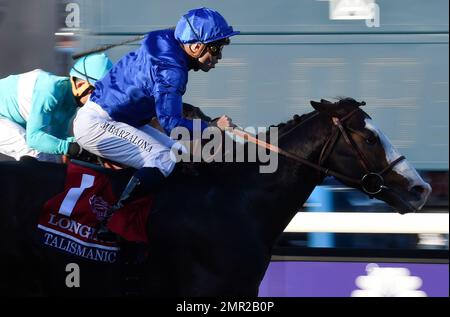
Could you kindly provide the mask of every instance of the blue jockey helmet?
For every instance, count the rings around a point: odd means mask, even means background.
[[[199,42],[205,44],[227,38],[240,33],[239,31],[234,31],[232,27],[230,26],[222,15],[216,11],[208,8],[202,7],[204,8],[193,9],[181,17],[176,26],[175,31],[175,37],[180,43],[185,44],[195,43]]]
[[[70,76],[78,78],[86,81],[92,85],[98,80],[104,77],[113,65],[110,59],[104,53],[96,54],[91,54],[83,57],[79,59],[71,69]]]

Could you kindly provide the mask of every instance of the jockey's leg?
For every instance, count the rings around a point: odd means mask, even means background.
[[[135,172],[124,189],[117,203],[111,208],[109,216],[97,231],[97,236],[104,241],[116,241],[116,236],[107,227],[107,222],[115,211],[121,208],[127,203],[144,196],[156,190],[165,177],[160,171],[160,170],[154,167],[143,167]]]
[[[143,167],[135,172],[135,173],[132,177],[123,191],[121,196],[118,202],[114,207],[116,209],[122,208],[127,202],[134,200],[154,191],[155,191],[164,179],[165,177],[160,171],[159,169],[152,167]]]
[[[155,190],[164,178],[170,175],[174,168],[176,163],[175,155],[171,151],[172,146],[177,147],[177,143],[161,132],[147,125],[137,128],[122,122],[115,121],[98,105],[89,101],[78,112],[74,122],[74,134],[77,142],[86,150],[99,156],[136,168],[137,170],[125,188],[117,204],[113,207],[113,211],[119,208],[125,203]]]
[[[174,155],[171,151],[172,146],[176,145],[176,141],[172,140],[168,136],[153,128],[147,125],[137,128],[122,122],[115,121],[98,105],[89,100],[84,106],[80,108],[74,120],[73,130],[76,141],[87,151],[110,160],[138,169],[145,167],[154,167],[160,170],[163,175],[167,177],[172,171],[175,166],[176,161]]]
[[[28,147],[26,140],[26,130],[20,125],[6,118],[0,117],[0,153],[11,157],[18,161],[23,157],[27,156],[36,158],[37,160],[42,161],[61,162],[60,156],[51,154],[42,153],[34,149]]]

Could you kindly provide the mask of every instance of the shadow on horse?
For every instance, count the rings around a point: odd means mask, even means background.
[[[363,191],[370,196],[384,201],[401,212],[415,212],[423,206],[431,190],[430,186],[422,180],[415,170],[393,147],[356,100],[346,98],[333,103],[325,100],[311,103],[315,110],[278,125],[279,135],[278,146],[288,155],[280,155],[277,170],[273,173],[259,173],[261,162],[225,163],[195,163],[196,173],[186,173],[184,168],[192,166],[186,163],[179,163],[173,174],[164,183],[156,194],[147,226],[150,244],[145,248],[149,256],[142,264],[127,263],[126,257],[115,264],[93,263],[43,247],[39,242],[36,225],[40,210],[45,201],[63,190],[66,165],[36,162],[4,162],[0,164],[2,188],[0,192],[0,251],[2,255],[0,293],[7,295],[119,296],[125,293],[149,296],[257,296],[259,287],[271,259],[272,249],[277,239],[308,198],[316,186],[321,184],[327,174],[336,176],[346,185]],[[80,266],[80,288],[66,288],[66,265],[73,262]],[[132,172],[129,168],[117,171],[107,170],[117,194],[122,189]],[[131,250],[134,246],[130,244],[123,250]]]

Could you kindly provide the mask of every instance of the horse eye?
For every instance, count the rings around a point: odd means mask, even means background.
[[[367,140],[365,140],[367,144],[372,145],[376,144],[377,140],[376,136],[371,136],[367,138],[365,139]]]

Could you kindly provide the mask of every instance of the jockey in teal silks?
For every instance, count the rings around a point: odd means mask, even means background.
[[[150,32],[137,50],[131,52],[118,61],[107,75],[95,84],[95,89],[86,105],[78,112],[74,122],[74,135],[78,143],[85,149],[99,156],[136,168],[137,171],[131,179],[113,210],[120,208],[124,203],[154,190],[164,178],[170,175],[176,163],[175,157],[171,150],[172,146],[180,145],[167,136],[174,127],[185,127],[192,133],[195,128],[193,122],[183,117],[182,108],[182,98],[186,88],[189,70],[201,70],[207,72],[222,58],[222,48],[230,42],[229,38],[237,34],[219,12],[206,8],[192,9],[181,17],[175,28]],[[231,119],[223,115],[217,122],[218,128],[225,129],[231,125]],[[166,134],[160,132],[147,124],[156,116]],[[202,131],[209,125],[205,122],[200,122],[198,129]]]
[[[61,162],[61,155],[75,156],[81,152],[81,148],[70,135],[69,126],[78,108],[86,102],[93,89],[95,82],[106,74],[113,65],[105,54],[94,54],[82,58],[73,66],[70,72],[70,78],[57,76],[39,69],[16,75],[12,75],[0,80],[0,153],[10,156],[18,160],[24,156],[30,156],[42,161]]]

